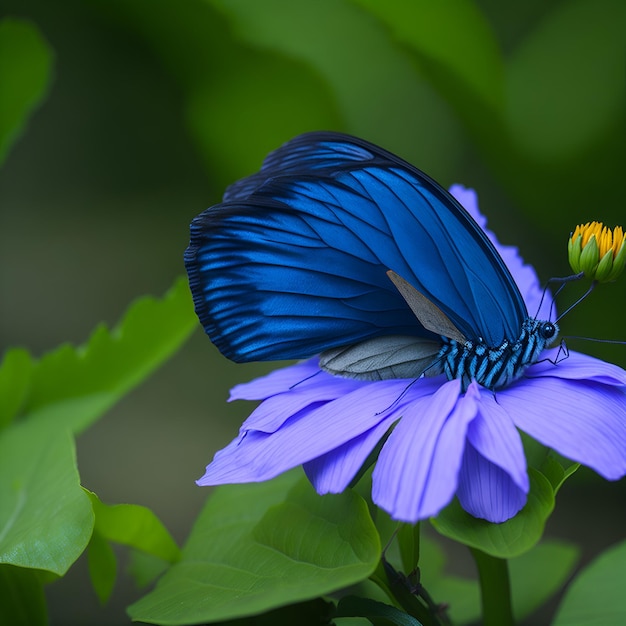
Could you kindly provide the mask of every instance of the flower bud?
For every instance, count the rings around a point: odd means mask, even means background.
[[[597,222],[592,222],[584,225],[579,225],[571,235],[568,244],[568,256],[571,267],[575,273],[583,272],[587,276],[598,282],[612,282],[622,273],[626,264],[626,235],[621,227],[617,226],[612,230]]]

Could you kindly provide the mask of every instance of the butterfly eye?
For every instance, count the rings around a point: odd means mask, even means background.
[[[550,322],[546,322],[542,324],[539,332],[542,337],[547,341],[555,337],[558,331],[557,327],[554,323]]]

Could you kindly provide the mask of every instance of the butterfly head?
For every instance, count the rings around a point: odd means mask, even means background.
[[[537,331],[541,337],[546,341],[546,345],[551,345],[557,336],[558,334],[558,328],[557,324],[549,321],[540,321]]]

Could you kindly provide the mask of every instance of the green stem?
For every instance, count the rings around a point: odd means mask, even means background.
[[[512,609],[510,584],[507,560],[494,557],[474,548],[470,548],[478,569],[483,613],[483,626],[514,626],[514,621]]]

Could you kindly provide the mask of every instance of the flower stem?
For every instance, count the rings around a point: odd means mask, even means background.
[[[483,626],[514,626],[514,620],[512,610],[511,595],[508,566],[507,560],[494,557],[474,548],[470,548],[478,569],[483,615]]]

